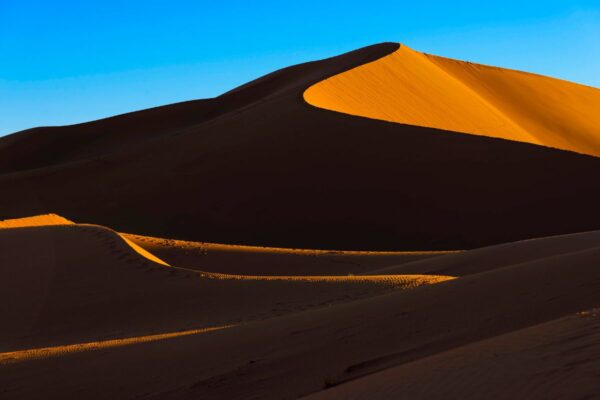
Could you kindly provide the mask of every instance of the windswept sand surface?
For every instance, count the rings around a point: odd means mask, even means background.
[[[434,283],[451,278],[428,275],[338,276],[269,276],[224,274],[171,267],[150,253],[133,248],[115,232],[103,227],[90,225],[55,225],[0,229],[0,265],[2,269],[2,319],[13,322],[0,333],[0,350],[4,351],[60,344],[72,344],[124,337],[153,335],[162,333],[234,324],[320,307],[429,283]]]
[[[71,126],[33,129],[0,138],[0,219],[56,213],[74,221],[92,223],[140,235],[196,242],[323,250],[424,251],[467,249],[524,239],[600,229],[598,214],[600,158],[546,147],[571,148],[586,154],[597,154],[598,115],[597,89],[524,73],[429,57],[394,43],[383,43],[331,58],[284,68],[215,98],[170,105]],[[336,112],[313,106],[309,94],[320,87],[324,99],[350,109]],[[213,266],[231,256],[233,251],[213,249],[205,259]],[[221,272],[252,273],[260,257],[252,255],[253,267],[227,266]],[[333,268],[331,273],[360,273],[362,267]],[[361,117],[360,107],[387,115]],[[514,141],[467,133],[480,131],[493,136],[508,135]],[[320,273],[314,263],[307,263],[306,273]],[[346,91],[357,92],[348,106]],[[255,269],[260,273],[277,274],[277,270]],[[332,84],[349,76],[349,84]],[[415,121],[401,120],[406,115]]]
[[[600,397],[600,310],[592,309],[488,339],[401,365],[304,398],[308,400],[322,400],[345,399],[349,400],[394,399],[419,399],[423,400],[481,398],[514,399],[594,399]]]
[[[397,51],[383,58],[331,77],[312,86],[304,92],[305,100],[315,106],[339,112],[394,122],[495,137],[541,145],[593,155],[600,157],[600,89],[524,72],[488,66],[419,53],[403,45]]]
[[[425,55],[394,43],[381,43],[335,57],[281,69],[215,98],[175,104],[66,127],[33,128],[0,139],[0,399],[347,399],[595,399],[600,395],[600,185],[599,90],[541,76]]]
[[[504,398],[508,394],[529,398],[547,398],[557,392],[585,397],[600,390],[595,368],[597,313],[594,309],[600,303],[600,245],[597,232],[538,239],[443,255],[398,265],[397,270],[454,271],[459,278],[430,273],[378,274],[347,276],[271,276],[219,274],[157,264],[134,250],[114,231],[98,226],[72,224],[1,229],[0,234],[2,277],[2,320],[12,321],[0,339],[0,386],[4,398],[61,398],[72,393],[86,398],[215,399],[291,399],[317,393],[325,398],[396,398],[406,389],[413,399],[450,393],[469,398]],[[505,367],[515,377],[507,387],[502,385]],[[557,384],[569,379],[579,384],[574,391]],[[553,385],[542,385],[552,378]]]
[[[121,235],[175,266],[229,274],[302,275],[312,274],[317,275],[343,275],[367,273],[375,268],[392,266],[452,253],[456,251],[402,252],[372,252],[275,248],[195,242],[157,238],[128,234]]]

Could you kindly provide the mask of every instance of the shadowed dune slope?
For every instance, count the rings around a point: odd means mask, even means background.
[[[530,238],[600,229],[600,217],[598,213],[600,162],[598,158],[525,143],[358,117],[313,107],[302,99],[304,91],[316,82],[395,53],[399,45],[387,42],[324,60],[298,65],[277,71],[216,98],[196,103],[173,105],[69,127],[45,128],[0,138],[0,219],[55,212],[72,220],[108,226],[118,231],[193,241],[296,248],[357,250],[455,250]],[[103,145],[96,144],[89,131],[101,132]],[[547,118],[562,121],[562,116],[549,113]],[[89,145],[95,150],[91,153],[83,148]]]
[[[600,391],[600,310],[593,309],[513,332],[428,357],[377,373],[304,398],[308,400],[322,400],[345,399],[349,400],[392,399],[418,399],[429,400],[455,398],[465,399],[470,398],[503,399],[513,398],[530,399],[595,399]]]
[[[225,329],[113,347],[107,346],[91,351],[65,352],[37,358],[7,359],[0,355],[0,386],[6,399],[31,398],[42,391],[48,399],[62,398],[72,392],[89,399],[144,397],[150,399],[293,399],[336,386],[331,393],[358,385],[356,395],[363,395],[378,382],[380,372],[395,377],[374,389],[374,397],[385,392],[400,394],[396,379],[407,382],[415,398],[446,388],[467,398],[480,398],[485,395],[489,384],[491,395],[502,399],[502,390],[492,374],[477,374],[479,366],[515,369],[509,373],[524,372],[509,384],[514,393],[543,398],[553,386],[526,386],[530,375],[532,384],[547,382],[550,376],[564,383],[574,372],[581,387],[571,390],[566,386],[555,389],[583,395],[598,392],[598,380],[593,380],[595,361],[585,358],[598,352],[594,344],[597,319],[583,320],[568,316],[600,305],[600,249],[593,243],[576,251],[553,257],[543,257],[504,266],[440,283],[287,315],[269,318]],[[178,284],[176,291],[160,292],[168,306],[161,308],[158,300],[147,303],[155,323],[165,324],[175,310],[189,318],[185,304],[191,303],[197,315],[202,310],[189,291]],[[198,280],[164,276],[159,272],[152,274],[134,274],[136,280],[126,279],[124,267],[118,281],[127,282],[129,293],[134,288],[159,288],[150,279],[157,276],[165,287],[180,281],[192,283]],[[491,262],[498,255],[496,247],[478,250],[481,265]],[[256,307],[256,297],[267,297],[271,291],[261,287],[261,296],[246,297],[237,307]],[[213,280],[219,284],[219,292],[213,292],[221,304],[232,295],[221,284],[229,281]],[[504,249],[507,253],[528,251],[524,247],[538,245],[535,240]],[[174,297],[180,290],[186,299],[173,308]],[[218,311],[212,310],[212,320],[225,312],[223,304]],[[462,254],[451,254],[431,259],[439,261]],[[0,230],[0,233],[23,232],[27,229]],[[64,227],[34,228],[34,230],[60,229]],[[427,380],[428,373],[441,379]],[[462,369],[474,372],[466,378]],[[146,314],[145,308],[138,307],[138,313]],[[459,381],[452,385],[452,376]],[[517,359],[520,365],[511,367]],[[293,291],[287,286],[284,293]]]
[[[0,352],[12,350],[159,334],[233,324],[321,307],[449,279],[449,277],[421,276],[280,276],[228,275],[170,267],[151,254],[131,247],[129,243],[112,230],[100,226],[71,224],[0,229],[0,320],[8,321],[0,332]]]
[[[403,45],[397,51],[376,61],[358,67],[315,84],[304,92],[304,98],[314,106],[345,113],[394,122],[495,137],[547,146],[591,155],[600,156],[600,89],[538,75],[455,60],[419,53]]]
[[[455,276],[464,276],[500,268],[529,262],[535,260],[548,259],[589,250],[595,248],[600,248],[600,230],[582,233],[533,239],[509,243],[476,249],[465,252],[459,252],[434,260],[423,259],[388,267],[371,269],[369,274],[447,274]]]

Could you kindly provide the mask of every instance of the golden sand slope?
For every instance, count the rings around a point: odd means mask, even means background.
[[[63,217],[56,214],[46,214],[42,215],[37,215],[28,217],[12,219],[0,220],[0,229],[5,228],[11,228],[26,227],[37,226],[60,225],[64,225],[73,224],[75,223]]]
[[[317,83],[304,91],[304,97],[307,102],[317,107],[349,114],[399,123],[422,126],[524,142],[587,154],[600,156],[600,90],[566,81],[528,73],[449,59],[417,52],[403,45],[396,52],[373,62],[365,64]]]
[[[74,344],[22,350],[0,353],[0,365],[5,364],[57,357],[78,353],[118,347],[170,339],[191,335],[196,335],[230,327],[231,326],[225,325],[226,326],[212,327],[175,332],[133,337],[129,338],[113,339],[98,341]]]

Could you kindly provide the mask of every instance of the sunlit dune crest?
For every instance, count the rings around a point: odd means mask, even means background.
[[[150,245],[160,245],[165,246],[191,249],[200,247],[207,250],[222,250],[255,253],[257,252],[266,253],[291,254],[313,256],[338,254],[341,255],[397,255],[399,254],[419,256],[424,255],[439,255],[448,254],[461,251],[459,250],[427,251],[372,251],[368,250],[364,251],[349,250],[317,249],[302,249],[277,247],[255,246],[230,244],[188,241],[182,240],[161,238],[125,233],[120,234],[129,239]]]
[[[0,365],[33,360],[67,355],[87,351],[92,351],[97,350],[150,342],[210,332],[231,327],[226,325],[226,326],[211,327],[175,332],[118,339],[91,342],[49,347],[23,350],[10,352],[0,353]]]
[[[8,219],[0,221],[0,229],[32,227],[41,226],[63,225],[86,226],[92,226],[85,224],[78,224],[59,215],[51,213],[51,214],[38,215],[14,219]],[[115,232],[130,248],[143,257],[157,263],[165,266],[169,266],[169,264],[159,258],[131,241],[121,234]]]
[[[0,142],[1,208],[4,216],[60,211],[74,220],[51,214],[0,221],[0,395],[1,399],[73,398],[218,399],[459,398],[595,398],[600,391],[598,372],[600,364],[600,231],[595,218],[600,197],[595,178],[600,174],[600,159],[575,152],[599,156],[600,90],[546,77],[431,56],[389,42],[330,59],[284,69],[214,99],[154,109],[75,126],[19,134]],[[69,152],[48,158],[31,155],[31,149],[48,150],[48,143],[68,143]],[[45,194],[41,205],[36,197],[28,204],[32,190]]]
[[[194,268],[171,266],[138,245],[109,228],[97,225],[75,223],[45,226],[25,226],[0,229],[0,298],[0,319],[12,322],[0,332],[0,362],[11,359],[27,360],[137,343],[196,333],[192,328],[201,327],[238,325],[366,299],[453,279],[449,276],[416,274],[360,275],[343,274],[323,276],[316,274],[291,275],[286,273],[293,269],[284,265],[277,275],[263,275],[259,273],[227,274],[205,270],[201,264]],[[349,267],[339,259],[343,269]]]
[[[352,275],[348,276],[264,276],[242,275],[222,274],[203,272],[198,272],[202,277],[210,279],[233,280],[264,281],[291,281],[304,282],[327,283],[360,283],[364,284],[375,283],[408,289],[420,286],[426,284],[433,284],[457,278],[452,276],[438,275],[421,275],[417,274],[401,275],[360,275],[356,276]]]
[[[169,266],[169,264],[164,261],[153,254],[134,243],[122,234],[119,234],[120,238],[124,240],[127,245],[128,245],[139,254],[148,259],[162,265]]]
[[[160,265],[140,256],[113,230],[96,225],[74,224],[0,230],[0,291],[5,297],[0,304],[2,321],[12,321],[0,331],[0,387],[5,398],[62,398],[75,393],[82,398],[161,398],[168,392],[171,398],[301,398],[314,392],[328,398],[382,398],[423,393],[423,388],[436,393],[484,393],[489,387],[505,399],[505,380],[494,379],[510,371],[516,383],[509,392],[517,398],[530,398],[531,389],[543,395],[570,387],[563,382],[577,382],[577,399],[597,392],[597,341],[598,263],[600,258],[599,231],[516,242],[419,259],[390,268],[374,268],[362,274],[341,276],[283,275],[241,274],[228,274]],[[547,389],[546,382],[557,384]]]
[[[398,123],[428,127],[530,143],[592,155],[600,156],[600,90],[566,81],[519,71],[493,67],[420,53],[402,45],[397,51],[376,61],[362,65],[324,80],[308,88],[304,93],[304,100],[317,107],[349,114]]]
[[[0,220],[0,229],[5,228],[11,228],[26,227],[37,226],[60,225],[67,225],[75,223],[59,215],[51,213],[51,214],[38,215],[21,218]]]
[[[233,275],[273,276],[290,275],[326,275],[330,276],[356,274],[365,274],[374,269],[403,264],[409,262],[453,253],[457,251],[360,251],[336,250],[280,248],[187,241],[121,233],[122,236],[173,266]]]

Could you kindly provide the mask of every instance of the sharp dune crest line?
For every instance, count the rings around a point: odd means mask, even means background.
[[[383,251],[361,250],[310,249],[298,248],[291,248],[243,245],[218,243],[199,242],[154,237],[125,233],[120,234],[132,240],[152,245],[157,244],[161,244],[186,248],[194,248],[203,247],[207,249],[214,249],[243,252],[250,252],[255,253],[257,252],[314,256],[335,254],[346,255],[413,255],[417,256],[426,255],[441,255],[463,251],[461,250],[427,251]]]
[[[402,45],[398,50],[382,58],[333,76],[309,87],[304,93],[304,99],[311,105],[333,111],[392,122],[440,129],[534,144],[596,156],[600,156],[600,90],[553,78],[518,71],[488,66],[420,53]]]
[[[161,264],[165,266],[170,266],[170,265],[153,254],[134,243],[126,237],[123,235],[119,233],[120,238],[124,240],[127,245],[128,245],[139,254],[146,258],[159,264]]]
[[[447,280],[456,279],[454,276],[438,275],[407,274],[401,275],[376,275],[344,276],[271,276],[243,275],[223,274],[198,271],[201,277],[210,279],[233,280],[264,281],[286,281],[335,283],[333,282],[346,283],[374,283],[387,284],[405,289],[412,288],[427,284],[439,283]]]
[[[14,228],[25,227],[40,226],[59,225],[70,225],[75,223],[59,215],[51,213],[51,214],[38,215],[20,218],[0,220],[0,229]]]
[[[375,275],[368,272],[379,267],[393,266],[417,260],[455,253],[460,251],[361,251],[304,249],[236,245],[178,240],[135,235],[122,233],[123,236],[173,266],[230,275],[275,276],[287,275],[300,276],[324,276]]]
[[[0,138],[0,212],[6,220],[0,223],[0,398],[4,400],[84,398],[166,400],[209,399],[363,399],[597,398],[600,391],[600,188],[599,90],[541,76],[431,56],[394,43],[382,43],[327,59],[281,69],[215,98],[181,103],[66,127],[37,128]]]
[[[12,219],[8,219],[0,221],[0,229],[19,228],[41,226],[64,225],[76,225],[85,226],[85,224],[78,224],[59,215],[51,213],[52,214],[37,215],[28,217]],[[152,261],[165,266],[170,266],[170,265],[153,254],[128,239],[125,235],[115,232],[128,246],[141,256]]]

